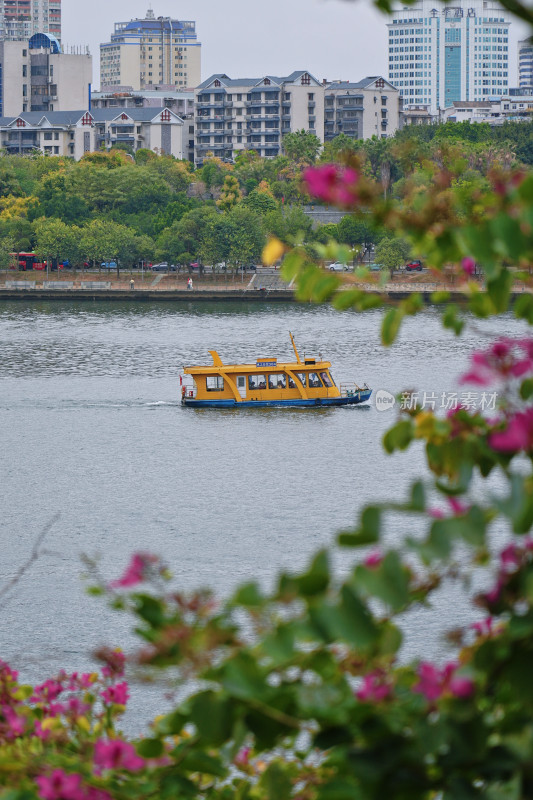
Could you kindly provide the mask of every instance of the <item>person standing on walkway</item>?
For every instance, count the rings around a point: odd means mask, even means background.
[[[190,290],[194,289],[193,288],[193,283],[192,278],[189,278],[187,284],[187,288]]]
[[[130,290],[134,290],[134,281],[132,278],[130,281]]]

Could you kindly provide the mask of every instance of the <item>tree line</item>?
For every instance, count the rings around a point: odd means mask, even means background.
[[[379,227],[348,216],[338,225],[314,225],[301,208],[311,202],[302,182],[302,171],[311,164],[355,158],[365,174],[380,183],[383,192],[402,201],[406,184],[418,173],[423,184],[424,162],[463,162],[462,182],[484,188],[494,166],[533,163],[533,123],[507,123],[496,129],[486,124],[448,123],[436,126],[416,126],[403,129],[390,139],[353,140],[343,134],[322,146],[317,137],[301,130],[284,137],[284,154],[273,159],[262,159],[253,151],[243,151],[232,165],[210,156],[196,171],[191,163],[141,150],[134,157],[121,150],[87,154],[80,162],[36,154],[26,157],[0,155],[0,266],[7,267],[11,252],[35,251],[44,258],[68,259],[74,266],[114,259],[126,267],[141,261],[167,261],[181,265],[196,261],[205,264],[224,262],[235,268],[258,260],[267,238],[274,236],[290,246],[298,239],[309,247],[332,240],[354,247],[378,241],[384,236]]]

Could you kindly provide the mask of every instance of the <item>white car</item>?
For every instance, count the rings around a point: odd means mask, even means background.
[[[351,268],[349,266],[337,261],[330,264],[327,268],[331,271],[350,271]]]

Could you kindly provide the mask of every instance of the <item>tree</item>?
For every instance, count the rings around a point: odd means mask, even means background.
[[[242,201],[242,195],[237,178],[233,175],[227,175],[224,179],[220,196],[216,203],[217,207],[222,211],[229,211]]]
[[[35,222],[34,226],[36,239],[35,246],[36,252],[48,260],[68,260],[75,265],[80,259],[80,244],[81,230],[76,226],[70,226],[59,219],[49,219],[41,218]]]
[[[394,271],[404,265],[410,253],[410,248],[407,242],[400,238],[385,238],[376,246],[375,253],[375,260],[389,269],[392,277]]]
[[[265,181],[261,181],[261,183],[251,190],[244,200],[244,204],[257,213],[262,214],[268,213],[270,211],[275,211],[279,206],[268,183]]]
[[[315,162],[322,146],[319,138],[314,134],[301,130],[283,135],[282,144],[283,150],[287,157],[293,161],[305,164],[311,164]]]
[[[240,205],[231,210],[227,215],[228,231],[228,239],[227,262],[235,269],[241,266],[259,261],[266,240],[262,228],[260,218],[250,209]]]

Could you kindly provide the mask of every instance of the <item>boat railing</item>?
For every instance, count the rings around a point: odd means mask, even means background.
[[[197,386],[195,382],[185,375],[181,375],[180,378],[182,399],[192,399],[196,398],[197,392]]]
[[[354,382],[351,383],[344,383],[340,384],[340,392],[342,396],[347,397],[352,397],[363,391],[367,390],[368,388],[366,384],[363,385],[363,388]]]

